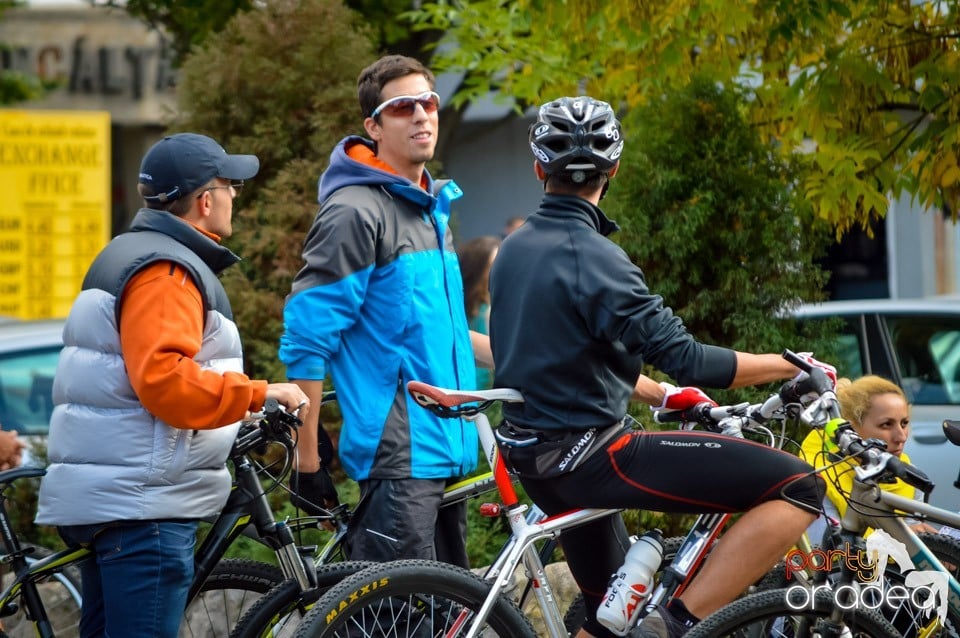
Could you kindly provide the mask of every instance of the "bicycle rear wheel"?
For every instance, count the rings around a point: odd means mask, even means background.
[[[270,590],[257,601],[240,620],[231,634],[231,638],[257,638],[268,636],[275,638],[294,635],[305,615],[323,594],[346,578],[376,564],[368,561],[350,561],[317,566],[317,587],[303,593],[296,581],[288,580]]]
[[[422,638],[455,637],[466,631],[475,612],[480,609],[490,590],[490,584],[467,570],[439,562],[419,560],[403,560],[371,567],[349,577],[323,595],[307,615],[295,638],[391,638],[410,637]],[[500,595],[478,635],[488,638],[532,638],[536,635],[531,625],[512,601]]]
[[[228,637],[243,616],[259,598],[284,581],[284,576],[279,567],[265,563],[242,559],[226,559],[218,563],[194,600],[188,605],[179,632],[180,638],[207,637]]]
[[[684,638],[724,638],[728,637],[798,638],[900,638],[900,634],[883,616],[872,610],[855,608],[845,612],[841,627],[828,622],[835,605],[831,591],[819,591],[815,597],[802,599],[788,598],[790,589],[760,591],[735,601],[717,611],[695,626],[686,634]]]
[[[60,572],[37,584],[42,603],[56,635],[71,638],[79,635],[79,624],[81,612],[81,578],[78,568],[74,565],[69,565]],[[23,605],[12,615],[0,619],[0,625],[10,638],[34,638],[37,632],[32,620],[27,618]],[[26,556],[27,563],[31,564],[54,553],[44,547],[35,547],[33,551]],[[0,580],[0,589],[5,590],[12,580],[13,575],[7,571]]]

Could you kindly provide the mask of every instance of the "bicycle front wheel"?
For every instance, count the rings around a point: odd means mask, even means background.
[[[838,638],[900,638],[900,634],[883,616],[872,610],[864,608],[844,611],[842,624],[837,625],[829,621],[836,605],[831,591],[819,591],[816,596],[801,599],[789,589],[759,591],[733,602],[709,616],[685,634],[685,638],[763,637],[768,638],[825,638],[834,636]]]
[[[43,605],[54,632],[59,637],[72,637],[79,636],[79,624],[81,613],[81,580],[79,570],[75,564],[66,566],[62,571],[53,575],[47,579],[37,583],[37,588]],[[10,638],[34,638],[37,634],[37,630],[32,620],[27,617],[25,605],[21,605],[14,613],[0,619],[0,625]],[[46,548],[36,547],[26,557],[28,566],[53,553]],[[0,580],[0,589],[5,590],[13,579],[13,575],[7,571]]]
[[[216,565],[195,599],[188,605],[179,632],[180,638],[205,637],[227,637],[242,617],[259,598],[283,582],[284,576],[279,567],[265,563],[242,559],[225,559]]]
[[[241,619],[231,634],[231,638],[258,638],[266,636],[276,638],[293,636],[306,614],[323,594],[346,578],[376,564],[368,561],[346,561],[317,567],[317,587],[305,592],[301,590],[299,584],[292,580],[288,580],[270,590],[258,600]]]
[[[404,560],[372,566],[346,579],[323,595],[307,615],[295,638],[396,638],[412,636],[419,638],[453,637],[465,634],[490,591],[490,584],[467,570],[439,562],[419,560]],[[487,638],[532,638],[536,635],[531,625],[512,601],[500,595],[478,634]]]

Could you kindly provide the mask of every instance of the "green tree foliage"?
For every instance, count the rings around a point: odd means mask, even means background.
[[[192,47],[203,43],[210,34],[219,32],[235,14],[252,8],[256,4],[249,0],[194,0],[188,3],[181,0],[107,0],[102,4],[122,9],[169,37],[174,48],[177,64],[183,59]],[[345,0],[344,4],[364,17],[364,21],[369,25],[377,49],[417,57],[421,56],[426,45],[435,42],[439,34],[429,29],[412,30],[408,22],[396,18],[416,5],[415,0]]]
[[[405,55],[421,59],[427,46],[435,42],[441,34],[432,30],[412,30],[409,22],[397,18],[404,13],[412,9],[419,3],[415,0],[344,0],[347,6],[363,16],[376,32],[377,49],[388,52]]]
[[[105,5],[118,8],[143,21],[169,38],[174,50],[176,64],[180,63],[193,46],[203,43],[209,35],[220,31],[236,13],[250,9],[253,4],[250,0],[203,0],[199,2],[184,2],[180,0],[106,0]]]
[[[12,70],[0,69],[0,105],[10,105],[42,97],[46,91],[53,87],[48,85],[35,76]],[[0,18],[6,9],[21,6],[22,2],[15,0],[0,0]],[[7,45],[0,43],[0,56],[10,50]]]
[[[283,379],[285,372],[275,356],[282,328],[282,307],[294,275],[300,269],[303,239],[317,209],[317,181],[336,142],[347,132],[360,132],[361,119],[356,96],[356,80],[361,69],[377,57],[361,18],[334,0],[278,0],[236,16],[189,55],[182,66],[178,93],[179,113],[174,129],[199,131],[220,140],[229,151],[256,154],[261,160],[261,170],[234,204],[234,235],[227,244],[244,259],[239,266],[229,270],[225,281],[244,340],[248,372],[258,378]]]
[[[888,194],[912,193],[924,205],[950,205],[955,212],[960,202],[960,50],[957,23],[960,1],[912,2],[905,0],[678,0],[667,2],[596,0],[436,0],[407,15],[420,27],[446,32],[432,63],[436,70],[460,69],[469,73],[458,99],[465,102],[493,91],[515,99],[520,108],[565,94],[587,94],[631,107],[649,102],[671,87],[683,86],[697,72],[729,84],[736,80],[754,88],[746,118],[765,136],[780,140],[783,156],[802,148],[815,151],[797,188],[811,202],[815,214],[843,230],[887,212]]]
[[[753,352],[777,352],[785,348],[823,351],[824,345],[799,339],[792,324],[770,319],[801,300],[820,298],[826,274],[813,264],[830,242],[826,224],[814,222],[809,205],[792,195],[798,160],[786,161],[746,122],[743,112],[747,103],[736,89],[725,90],[706,78],[695,78],[688,87],[632,111],[624,118],[625,149],[618,174],[613,180],[604,206],[623,228],[615,237],[634,262],[642,268],[650,286],[683,319],[690,332],[703,341]],[[756,390],[750,390],[744,400],[759,400]]]
[[[42,97],[48,88],[35,76],[12,70],[0,70],[0,105],[10,105]],[[4,45],[0,44],[0,49],[4,49]]]

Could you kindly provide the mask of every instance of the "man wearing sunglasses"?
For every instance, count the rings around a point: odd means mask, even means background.
[[[285,330],[279,353],[289,376],[318,402],[326,374],[333,376],[343,417],[338,453],[349,476],[360,483],[361,499],[350,526],[348,541],[351,559],[434,558],[466,566],[464,508],[457,506],[438,511],[445,484],[474,470],[477,459],[477,436],[474,426],[457,420],[443,421],[415,405],[405,392],[406,382],[414,378],[445,387],[475,387],[474,347],[483,364],[490,365],[489,341],[468,331],[459,268],[448,225],[451,201],[462,195],[453,181],[432,179],[424,164],[432,159],[437,141],[439,100],[433,74],[415,59],[391,54],[368,66],[358,78],[358,95],[366,137],[348,136],[337,145],[319,184],[320,209],[304,244],[304,267],[296,277],[284,311]],[[337,500],[326,469],[333,452],[314,412],[308,415],[301,433],[295,501],[308,510]]]
[[[160,140],[147,152],[141,164],[138,189],[146,205],[136,215],[129,230],[113,239],[92,263],[64,326],[64,346],[54,382],[54,408],[48,440],[49,466],[40,488],[37,523],[57,526],[67,544],[91,546],[97,557],[81,566],[83,591],[81,636],[177,636],[194,570],[194,549],[198,520],[216,515],[226,502],[232,483],[225,461],[245,413],[261,409],[266,399],[275,398],[290,410],[306,404],[307,397],[292,383],[269,384],[243,375],[241,341],[219,273],[240,259],[219,242],[232,233],[233,200],[243,180],[256,176],[260,163],[254,155],[229,155],[214,139],[185,132]]]

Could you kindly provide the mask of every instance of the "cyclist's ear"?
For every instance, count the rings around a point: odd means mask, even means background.
[[[536,176],[539,181],[544,181],[546,178],[546,173],[539,161],[535,159],[534,162],[534,171]]]

